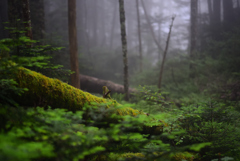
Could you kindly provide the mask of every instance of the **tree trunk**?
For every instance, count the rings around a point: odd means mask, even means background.
[[[8,33],[6,29],[5,31],[5,27],[7,27],[6,24],[3,23],[8,21],[8,0],[1,0],[0,3],[0,40],[8,37]]]
[[[128,66],[127,49],[127,45],[126,32],[125,17],[124,4],[124,0],[119,0],[119,10],[120,18],[121,34],[122,48],[123,56],[124,72],[124,90],[126,95],[126,99],[128,102],[129,98],[129,92],[128,85],[129,87],[128,80]]]
[[[213,15],[213,9],[212,4],[212,0],[208,0],[207,3],[208,1],[208,11],[209,15],[210,25],[212,23]]]
[[[105,27],[106,23],[105,20],[106,18],[105,9],[103,6],[101,9],[101,34],[102,34],[100,38],[101,42],[100,46],[101,45],[103,47],[107,46],[106,45],[106,34],[105,29],[106,31],[106,25]],[[104,6],[106,6],[106,2],[103,0],[101,1],[103,1],[101,5]]]
[[[194,64],[193,62],[196,54],[196,50],[197,36],[197,28],[198,12],[198,0],[191,0],[191,7],[190,5],[191,13],[191,17],[190,21],[191,23],[190,44],[191,42],[190,47],[190,72],[189,76],[190,78],[194,78],[195,77]]]
[[[224,30],[227,31],[231,30],[234,26],[235,22],[235,18],[233,5],[233,1],[231,0],[225,0],[221,1],[223,2],[223,16]]]
[[[33,36],[32,38],[32,33],[31,22],[30,13],[29,0],[22,0],[23,10],[23,18],[24,26],[26,29],[26,36],[30,38],[32,41]],[[31,47],[30,45],[29,47]]]
[[[116,12],[117,8],[117,3],[115,4],[114,2],[114,8],[113,12],[114,12],[112,19],[112,23],[110,37],[110,49],[112,49],[113,43],[114,34],[115,24],[116,24],[115,21],[117,14],[117,10]]]
[[[80,88],[80,84],[78,59],[78,55],[77,40],[76,20],[76,0],[68,0],[68,19],[69,37],[69,44],[70,56],[71,70],[75,72],[71,76],[71,81],[72,85],[76,88]]]
[[[124,94],[124,86],[113,82],[112,81],[104,80],[98,78],[85,75],[80,75],[80,79],[81,89],[88,92],[93,93],[97,93],[102,94],[102,88],[103,86],[107,86],[110,91],[111,89],[111,94],[114,93],[120,93]],[[129,88],[129,93],[133,93],[138,91],[137,90],[132,88]]]
[[[213,13],[212,28],[213,36],[214,40],[220,40],[221,28],[221,0],[213,0]]]
[[[36,40],[40,40],[44,39],[45,30],[45,26],[44,11],[44,5],[43,0],[34,0],[30,1],[31,18],[32,22],[32,30],[33,38]]]
[[[164,52],[162,61],[160,71],[159,77],[158,88],[161,89],[162,78],[164,69],[164,65],[167,53],[170,40],[171,33],[173,25],[173,24],[175,17],[174,15],[172,18],[171,26],[170,24],[170,26],[168,35],[166,45]]]
[[[93,37],[92,41],[93,43],[93,47],[99,46],[98,45],[98,13],[99,15],[98,8],[98,1],[100,0],[94,0],[93,5],[94,12],[92,20],[93,20]]]
[[[143,9],[144,9],[144,11],[147,22],[148,25],[152,36],[155,43],[158,48],[159,52],[163,51],[163,50],[160,45],[159,42],[158,42],[153,29],[148,15],[145,5],[143,1],[144,0],[141,0]]]
[[[14,95],[13,97],[18,104],[25,107],[30,107],[30,108],[39,106],[42,107],[47,107],[51,106],[52,109],[60,108],[75,112],[76,111],[81,111],[85,104],[92,105],[90,104],[95,103],[94,106],[97,104],[107,104],[107,107],[112,108],[114,113],[121,116],[127,116],[148,115],[141,111],[129,107],[117,108],[113,108],[116,106],[122,106],[114,100],[110,99],[106,99],[102,97],[98,97],[90,94],[79,89],[74,88],[67,84],[57,79],[49,78],[39,73],[21,67],[14,71],[16,72],[12,76],[14,80],[18,83],[17,86],[21,88],[26,88],[30,90],[26,91],[21,95]],[[160,124],[153,126],[143,125],[141,133],[145,134],[160,135],[163,129],[163,127],[168,125],[161,120]],[[107,121],[111,122],[112,121],[117,121],[112,117],[108,117],[108,114],[105,115]],[[155,122],[156,124],[156,120],[152,120]],[[162,126],[161,122],[164,124]]]
[[[138,27],[137,25],[138,29],[138,34],[139,48],[139,53],[140,67],[140,72],[142,72],[142,47],[141,32],[141,24],[140,19],[139,8],[139,4],[138,0],[136,0],[136,5],[137,15],[137,19]]]

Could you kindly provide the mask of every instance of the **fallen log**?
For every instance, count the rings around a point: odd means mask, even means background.
[[[102,94],[102,88],[103,86],[107,86],[111,91],[111,94],[116,93],[124,93],[124,86],[113,82],[111,81],[100,79],[98,78],[85,75],[80,75],[80,79],[81,89],[88,92],[93,93],[97,93]],[[132,93],[136,92],[138,90],[131,88],[129,88],[129,92]]]
[[[13,77],[18,83],[18,87],[22,88],[26,88],[29,90],[25,92],[20,96],[15,96],[17,103],[22,106],[30,107],[37,106],[46,107],[50,106],[54,109],[55,108],[63,108],[73,112],[77,111],[82,110],[85,104],[91,105],[92,102],[97,103],[104,103],[108,104],[108,108],[114,108],[114,106],[122,106],[115,100],[111,99],[107,99],[100,97],[95,96],[89,93],[73,87],[68,84],[61,81],[57,79],[53,79],[45,76],[41,74],[22,67],[19,67]],[[122,108],[116,108],[115,113],[121,116],[130,115],[128,116],[146,115],[144,112],[128,107]],[[163,126],[161,125],[154,126],[143,126],[143,130],[142,133],[147,134],[153,134],[157,135],[162,133]],[[109,118],[110,120],[113,118]]]

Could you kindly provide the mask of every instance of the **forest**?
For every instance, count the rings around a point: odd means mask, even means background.
[[[154,161],[240,161],[240,0],[0,0],[0,160],[5,161]]]

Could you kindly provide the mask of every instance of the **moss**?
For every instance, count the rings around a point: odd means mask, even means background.
[[[191,153],[187,152],[181,152],[177,153],[173,156],[171,160],[174,161],[180,161],[184,160],[189,161],[193,161],[194,159],[194,157],[195,155]]]
[[[28,88],[29,90],[22,95],[18,101],[22,104],[26,105],[45,106],[49,105],[53,108],[67,108],[67,109],[72,111],[81,110],[85,103],[86,103],[90,104],[91,102],[102,103],[107,103],[110,101],[105,99],[92,95],[91,94],[78,89],[71,86],[66,83],[59,81],[61,80],[49,78],[41,74],[21,67],[18,71],[16,79],[19,84],[20,87],[24,88]],[[117,104],[116,102],[112,102],[112,105]]]
[[[53,108],[64,108],[73,111],[81,110],[84,104],[91,104],[91,102],[100,103],[106,103],[110,105],[108,106],[113,106],[120,105],[116,100],[108,99],[103,99],[105,98],[95,96],[89,93],[73,87],[68,84],[61,81],[60,80],[47,77],[41,74],[22,67],[20,67],[16,74],[16,80],[21,88],[28,88],[29,90],[19,97],[17,97],[18,103],[25,106],[44,106],[42,107],[50,106]],[[122,116],[127,115],[135,116],[139,114],[144,114],[137,110],[127,107],[115,110],[117,114]]]

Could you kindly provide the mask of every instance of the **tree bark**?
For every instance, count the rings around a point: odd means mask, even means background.
[[[144,0],[141,0],[143,9],[144,9],[144,11],[147,22],[148,25],[152,36],[155,43],[158,48],[159,52],[163,51],[163,50],[160,45],[156,37],[153,29],[148,15],[145,5],[143,1]]]
[[[164,65],[167,53],[170,40],[171,34],[172,29],[174,20],[175,19],[175,15],[174,17],[173,15],[171,23],[169,30],[168,37],[167,36],[166,46],[164,52],[162,61],[160,71],[159,77],[158,88],[161,89],[162,80],[164,68]]]
[[[44,5],[43,0],[34,0],[30,1],[31,18],[32,29],[33,38],[36,40],[39,40],[44,39],[45,29],[44,9]]]
[[[3,24],[8,21],[8,0],[1,0],[0,3],[0,39],[3,39],[8,37],[8,31],[6,30],[5,29],[6,26],[7,28],[6,24]]]
[[[227,31],[231,30],[233,27],[235,23],[235,18],[233,5],[233,1],[231,0],[224,0],[222,1],[223,3],[223,17],[224,21],[223,19],[224,24],[223,27],[224,25],[224,30]]]
[[[189,69],[190,67],[190,72],[189,76],[190,78],[194,78],[195,77],[194,64],[193,62],[196,54],[196,50],[197,36],[197,28],[198,12],[198,0],[191,0],[191,7],[190,5],[191,12],[191,16],[190,20],[191,24],[190,33],[190,64]]]
[[[114,93],[120,93],[124,94],[125,93],[124,88],[124,86],[113,82],[111,81],[100,79],[98,78],[85,75],[80,74],[81,89],[83,90],[92,93],[97,93],[102,94],[102,88],[103,86],[107,86],[110,91],[111,89],[111,94]],[[129,88],[129,93],[133,93],[138,91],[137,90],[132,88]]]
[[[127,49],[127,45],[126,32],[125,17],[124,4],[124,0],[119,0],[119,11],[120,17],[121,33],[122,48],[123,56],[124,72],[124,89],[126,97],[125,98],[127,102],[129,99],[129,91],[128,86],[129,88],[128,79],[128,66]]]
[[[140,1],[136,0],[136,4],[137,16],[137,21],[138,27],[137,25],[138,30],[138,34],[139,48],[139,53],[140,67],[140,72],[142,72],[142,46],[141,31],[141,24],[139,10],[139,2]]]
[[[112,49],[113,43],[114,34],[114,30],[116,25],[114,24],[116,24],[115,21],[117,14],[117,10],[116,12],[117,8],[117,3],[115,4],[114,2],[114,8],[113,12],[114,12],[112,19],[111,33],[110,36],[110,49]]]
[[[213,13],[212,28],[213,36],[214,40],[220,40],[221,28],[221,0],[213,0]]]
[[[207,3],[208,1],[208,9],[209,15],[210,25],[212,23],[213,15],[213,9],[212,4],[212,0],[208,0]]]
[[[23,10],[23,18],[24,26],[26,29],[26,36],[30,38],[31,40],[33,39],[32,34],[31,22],[30,11],[29,0],[22,0]],[[31,47],[30,45],[29,47]]]
[[[99,46],[98,45],[98,13],[99,15],[98,6],[98,1],[100,0],[94,0],[93,2],[93,6],[94,12],[93,17],[92,21],[93,19],[93,38],[92,43],[93,41],[93,47]]]
[[[76,21],[76,0],[68,0],[68,20],[69,38],[69,42],[70,60],[71,70],[75,72],[71,76],[71,81],[72,85],[76,88],[80,88],[79,68],[78,59],[78,55],[77,38]]]

